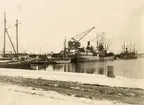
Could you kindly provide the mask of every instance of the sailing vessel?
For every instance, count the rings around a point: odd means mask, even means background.
[[[0,68],[7,68],[20,69],[30,69],[31,68],[30,64],[32,63],[26,61],[20,62],[22,61],[4,61],[6,62],[2,61],[4,62],[0,62]]]
[[[20,59],[19,58],[25,57],[28,55],[24,53],[25,54],[20,54],[18,51],[18,18],[16,21],[16,26],[15,24],[16,28],[16,43],[17,41],[16,45],[17,49],[16,51],[15,48],[13,44],[9,34],[8,32],[8,28],[6,26],[6,13],[4,13],[4,45],[2,57],[0,59],[0,68],[18,68],[25,69],[30,68],[30,61],[28,61]],[[8,36],[9,40],[14,51],[14,55],[13,53],[6,54],[6,35]]]

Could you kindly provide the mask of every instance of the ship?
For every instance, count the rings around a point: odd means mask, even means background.
[[[66,57],[64,57],[62,52],[58,52],[60,53],[53,53],[51,56],[51,64],[60,64],[71,63],[71,59]]]
[[[52,51],[51,60],[54,65],[55,64],[64,64],[71,63],[71,59],[68,55],[67,49],[66,46],[66,37],[64,41],[64,46],[63,50],[62,50],[58,53],[53,53]]]
[[[88,41],[87,44],[87,46],[85,47],[81,47],[81,45],[80,41],[89,33],[94,29],[96,28],[94,27],[93,27],[91,28],[86,31],[71,38],[68,42],[68,47],[67,49],[71,58],[71,62],[82,62],[97,61],[112,60],[114,60],[114,54],[113,52],[109,52],[108,54],[108,50],[111,44],[109,40],[106,44],[106,40],[105,38],[101,36],[101,38],[96,40],[97,44],[95,48],[90,42],[92,41]],[[76,39],[76,37],[80,36],[78,35],[83,35],[78,39]]]
[[[31,62],[23,61],[16,61],[12,60],[10,61],[6,61],[0,62],[0,68],[7,68],[20,69],[31,69]]]
[[[88,47],[90,43],[91,42],[88,42],[88,46],[85,48],[82,48],[80,51],[80,47],[74,55],[72,59],[72,62],[88,62],[97,61],[101,61],[114,60],[114,53],[110,52],[111,53],[107,53],[107,50],[103,49],[105,48],[101,49],[95,49],[92,47]],[[102,45],[99,45],[99,47],[102,47]],[[83,49],[83,51],[81,50]]]
[[[30,61],[26,58],[28,58],[28,54],[26,53],[19,53],[18,50],[18,23],[19,25],[18,20],[17,18],[16,23],[14,26],[16,26],[16,50],[10,36],[8,30],[10,28],[7,28],[6,23],[6,13],[4,13],[4,42],[3,53],[0,58],[0,68],[13,68],[26,69],[30,68]],[[6,53],[6,36],[7,36],[13,49],[14,53],[10,52],[12,53]]]
[[[135,45],[132,46],[131,42],[130,45],[126,45],[125,42],[124,43],[121,47],[122,47],[122,52],[116,55],[115,54],[115,59],[120,59],[124,60],[133,59],[137,59],[137,52],[135,48]]]

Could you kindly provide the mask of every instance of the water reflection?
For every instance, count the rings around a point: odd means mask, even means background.
[[[105,74],[104,70],[106,69],[103,68],[98,68],[98,72],[97,73],[101,75],[104,75]]]
[[[40,65],[34,65],[33,69],[40,70],[46,70],[47,72],[53,70],[51,71],[68,72],[85,73],[92,74],[105,75],[109,77],[121,76],[131,78],[144,78],[144,69],[143,62],[144,64],[144,59],[139,59],[135,60],[121,60],[115,61],[99,62],[94,62],[82,63],[78,63],[62,64]]]
[[[31,70],[45,70],[46,72],[46,68],[48,67],[48,64],[41,65],[37,64],[32,64],[31,66]]]
[[[63,69],[64,65],[58,64],[53,64],[52,68],[55,72],[55,70],[59,70]]]
[[[101,62],[93,63],[95,62],[90,62],[88,63],[79,63],[63,64],[59,64],[43,65],[33,65],[33,70],[45,70],[49,71],[50,66],[51,67],[53,71],[69,72],[84,73],[92,74],[107,75],[109,73],[109,69],[107,69],[107,62]],[[112,73],[113,73],[114,76],[114,69]]]

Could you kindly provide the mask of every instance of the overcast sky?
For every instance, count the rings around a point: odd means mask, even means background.
[[[63,42],[65,37],[68,39],[92,27],[95,27],[95,30],[93,30],[81,41],[83,45],[87,43],[86,41],[91,40],[96,37],[96,33],[101,32],[105,32],[105,37],[112,42],[110,49],[110,51],[118,52],[121,51],[121,46],[124,40],[128,43],[132,42],[134,45],[134,42],[139,52],[144,52],[144,39],[143,32],[144,26],[144,0],[0,0],[0,48],[2,51],[3,45],[3,17],[4,11],[6,11],[7,17],[7,27],[12,27],[15,23],[17,17],[22,24],[19,25],[19,48],[21,52],[25,51],[30,52],[37,52],[60,51],[63,46]],[[8,30],[15,45],[15,27]],[[7,50],[12,50],[8,39],[7,42]],[[95,44],[95,41],[92,43]]]

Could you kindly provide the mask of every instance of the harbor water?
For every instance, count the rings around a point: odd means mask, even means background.
[[[112,73],[114,74],[112,75],[118,76],[130,78],[140,79],[144,79],[144,58],[138,58],[140,59],[132,60],[121,60],[107,61],[95,62],[79,63],[62,64],[57,64],[41,65],[33,65],[32,68],[34,70],[42,70],[48,72],[54,71],[59,72],[69,72],[80,73],[84,73],[100,75],[107,75],[109,71],[108,72],[108,68],[109,66],[113,67]]]

